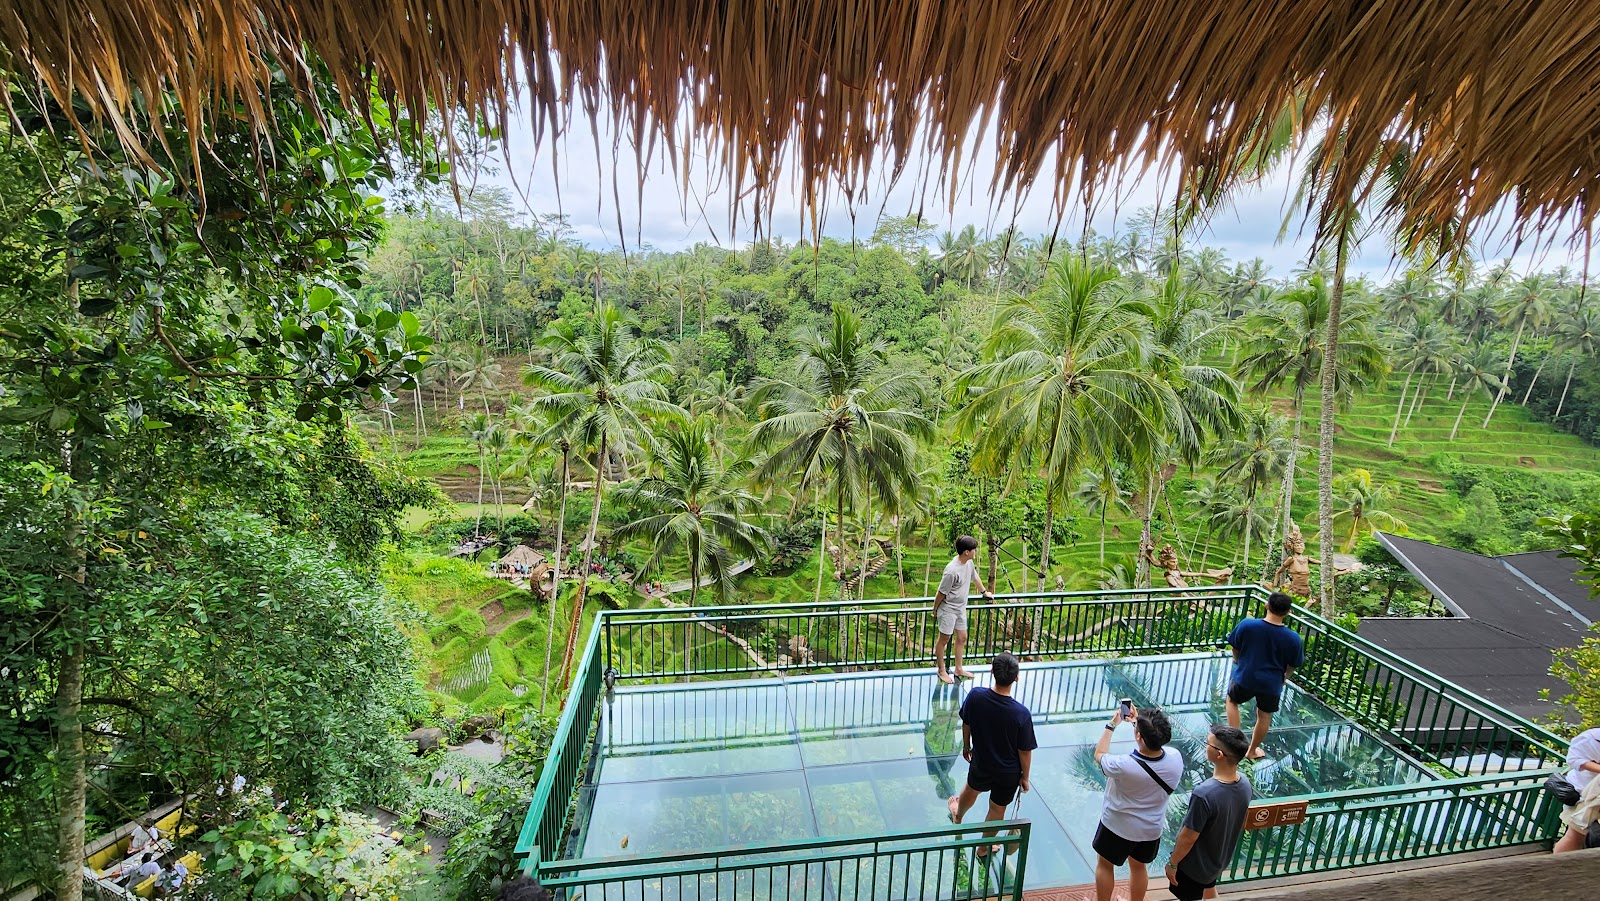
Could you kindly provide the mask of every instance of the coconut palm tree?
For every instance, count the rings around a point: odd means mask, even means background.
[[[1507,327],[1515,326],[1515,330],[1500,386],[1492,402],[1481,428],[1486,428],[1499,404],[1503,400],[1510,382],[1518,351],[1526,328],[1531,325],[1536,329],[1540,327],[1548,320],[1551,310],[1549,292],[1541,275],[1531,275],[1520,280],[1501,302],[1498,311],[1501,324]]]
[[[1284,472],[1281,503],[1281,521],[1274,530],[1286,532],[1293,519],[1293,495],[1295,470],[1300,452],[1306,390],[1320,383],[1331,296],[1328,284],[1321,275],[1313,275],[1293,288],[1278,294],[1248,319],[1245,331],[1253,336],[1245,345],[1236,369],[1251,393],[1260,395],[1286,385],[1291,391],[1293,429],[1290,452]],[[1386,369],[1385,352],[1372,335],[1370,307],[1358,307],[1342,318],[1334,372],[1338,404],[1347,406],[1358,389],[1380,378]]]
[[[562,668],[562,685],[568,682],[597,539],[599,514],[606,481],[605,474],[612,452],[649,437],[648,416],[684,415],[684,411],[667,400],[666,381],[672,373],[665,345],[640,335],[636,321],[609,303],[599,303],[585,331],[580,332],[570,323],[558,320],[541,339],[541,343],[552,355],[551,364],[530,364],[523,372],[524,383],[547,392],[529,402],[537,409],[570,420],[575,445],[596,448],[594,494],[579,587],[574,598]]]
[[[1257,508],[1256,500],[1261,488],[1280,479],[1293,452],[1286,421],[1263,406],[1246,412],[1240,427],[1213,449],[1209,459],[1218,467],[1218,478],[1228,480],[1238,487],[1243,505],[1253,511]],[[1257,529],[1253,527],[1243,529],[1244,542],[1243,553],[1244,567],[1248,569],[1251,558],[1251,540]],[[1271,528],[1275,529],[1279,517],[1273,516]]]
[[[490,411],[487,396],[488,390],[496,384],[502,372],[502,367],[485,346],[475,344],[469,357],[465,358],[465,364],[455,380],[463,398],[468,390],[477,389],[485,414]]]
[[[559,412],[539,410],[536,406],[528,405],[511,411],[521,426],[517,435],[517,442],[522,452],[516,465],[516,471],[530,476],[535,461],[552,449],[560,453],[558,494],[559,498],[552,558],[553,579],[547,616],[547,644],[545,662],[546,671],[541,687],[541,711],[545,708],[548,699],[556,604],[559,597],[564,561],[564,531],[567,515],[567,500],[571,477],[572,454],[575,448],[573,422]]]
[[[1575,305],[1564,313],[1556,328],[1556,341],[1553,349],[1570,354],[1569,368],[1552,422],[1560,418],[1576,366],[1581,362],[1600,355],[1600,308],[1592,302]]]
[[[1044,288],[1030,297],[1007,300],[984,346],[985,361],[961,374],[956,385],[973,396],[956,418],[961,433],[975,437],[972,468],[991,477],[1040,469],[1046,478],[1046,506],[1041,571],[1048,573],[1054,503],[1075,489],[1084,465],[1105,466],[1121,452],[1149,445],[1178,418],[1179,397],[1170,385],[1151,370],[1148,339],[1148,306],[1124,298],[1115,269],[1070,255],[1055,264]]]
[[[1102,567],[1105,563],[1105,539],[1108,515],[1113,512],[1131,512],[1130,500],[1133,492],[1121,485],[1114,465],[1092,467],[1083,477],[1074,495],[1087,512],[1098,517],[1100,521],[1099,538],[1099,562]]]
[[[800,353],[793,378],[761,380],[751,392],[750,405],[759,420],[749,434],[750,447],[768,454],[753,475],[761,484],[790,483],[797,498],[821,490],[832,495],[837,516],[837,539],[843,548],[845,509],[856,509],[865,532],[872,496],[898,509],[897,498],[914,494],[918,487],[917,440],[932,436],[932,423],[921,413],[922,391],[911,373],[888,371],[885,345],[863,336],[860,316],[840,305],[835,305],[830,330],[800,336]]]
[[[1413,379],[1419,374],[1429,377],[1449,370],[1457,351],[1454,339],[1448,326],[1439,320],[1430,318],[1412,318],[1404,328],[1392,336],[1393,351],[1397,366],[1405,369],[1407,373],[1398,404],[1387,446],[1392,446],[1401,425],[1401,419]],[[1423,392],[1420,385],[1416,397],[1411,400],[1413,412]],[[1404,413],[1408,424],[1412,414]]]
[[[1347,553],[1353,550],[1359,538],[1370,533],[1377,527],[1389,531],[1402,531],[1407,528],[1405,523],[1384,509],[1389,500],[1388,486],[1374,484],[1370,470],[1356,469],[1339,480],[1339,501],[1342,506],[1334,515],[1333,522],[1340,549]]]
[[[659,571],[669,557],[683,556],[689,571],[689,607],[695,606],[703,574],[724,603],[732,599],[731,569],[739,559],[755,557],[770,544],[770,535],[755,522],[760,500],[741,486],[753,467],[743,459],[724,467],[718,462],[709,439],[714,425],[703,419],[691,422],[672,422],[653,442],[650,457],[655,472],[624,492],[630,502],[650,512],[616,529],[618,541],[641,537],[649,541],[653,550],[641,568],[644,575]],[[690,664],[692,633],[686,628],[684,636],[685,679],[692,668]]]
[[[1503,384],[1498,372],[1498,360],[1492,349],[1486,343],[1477,343],[1465,352],[1456,356],[1452,364],[1452,375],[1461,385],[1463,400],[1448,440],[1453,442],[1457,436],[1464,413],[1476,389],[1481,388],[1487,391],[1491,399]]]
[[[498,430],[498,426],[488,413],[474,413],[467,421],[464,426],[476,448],[478,456],[478,485],[474,536],[481,533],[482,512],[485,476],[488,469],[487,448],[491,433]]]

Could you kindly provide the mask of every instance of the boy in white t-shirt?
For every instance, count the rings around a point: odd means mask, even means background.
[[[967,604],[971,585],[976,584],[982,596],[992,600],[993,596],[978,575],[974,559],[978,541],[970,535],[961,535],[955,542],[956,555],[945,568],[933,606],[939,634],[935,642],[934,652],[938,677],[944,683],[953,683],[956,678],[969,679],[974,676],[963,667],[963,655],[968,636],[967,623]],[[954,637],[954,677],[945,669],[945,651]]]

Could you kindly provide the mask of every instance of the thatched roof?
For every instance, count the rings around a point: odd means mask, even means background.
[[[523,544],[518,544],[496,562],[504,564],[523,565],[534,567],[545,562],[545,555]]]
[[[1294,124],[1303,131],[1320,116],[1345,136],[1348,159],[1370,160],[1396,138],[1408,144],[1416,161],[1401,192],[1417,226],[1441,226],[1455,216],[1476,223],[1509,198],[1519,223],[1537,225],[1569,211],[1587,225],[1600,168],[1600,4],[1525,0],[1214,0],[808,0],[745,4],[678,0],[238,0],[13,0],[0,15],[0,60],[19,72],[36,72],[59,99],[78,89],[99,114],[120,119],[143,97],[172,91],[192,124],[236,106],[251,117],[267,54],[295,63],[306,51],[324,60],[354,106],[364,104],[366,78],[418,113],[428,100],[503,121],[519,82],[540,136],[568,128],[575,100],[613,114],[624,137],[683,166],[692,151],[709,152],[737,192],[752,191],[759,217],[792,176],[810,207],[830,180],[854,196],[870,171],[895,173],[922,142],[941,164],[943,189],[964,174],[963,143],[977,126],[992,125],[1000,152],[994,185],[1005,190],[1041,181],[1065,199],[1075,178],[1100,185],[1154,161],[1226,181],[1262,130],[1254,127],[1305,96],[1313,113]],[[1339,167],[1335,144],[1322,156],[1335,198],[1363,194],[1369,178],[1356,167]]]

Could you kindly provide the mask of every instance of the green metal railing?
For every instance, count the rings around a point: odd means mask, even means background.
[[[1021,901],[1031,826],[1028,820],[1009,820],[862,836],[795,840],[779,843],[632,857],[590,858],[552,862],[539,868],[541,882],[548,888],[585,901],[640,901],[657,898],[672,901],[808,901],[823,898],[839,901],[928,898],[943,901],[1004,898]],[[980,857],[979,852],[999,842],[1001,851]],[[986,837],[984,830],[1001,829],[998,837]]]
[[[516,857],[528,857],[532,862],[556,860],[565,850],[578,788],[592,748],[590,737],[600,696],[604,690],[605,663],[597,651],[604,624],[597,621],[577,662],[573,683],[536,788],[534,798],[515,847]]]
[[[936,633],[931,597],[884,601],[828,602],[756,607],[727,606],[677,610],[608,611],[603,620],[605,654],[619,680],[672,680],[776,671],[884,669],[930,666]],[[1241,617],[1259,606],[1258,590],[1246,585],[1188,589],[1160,589],[1007,595],[992,603],[969,604],[967,658],[985,660],[1004,649],[1026,659],[1058,658],[1072,655],[1145,654],[1215,647]],[[768,665],[760,665],[731,636],[750,646]]]
[[[1526,845],[1551,836],[1559,809],[1542,789],[1542,775],[1535,779],[1521,773],[1460,778],[1452,780],[1273,799],[1269,803],[1307,802],[1306,818],[1298,824],[1244,832],[1226,881],[1298,875],[1376,864],[1388,864],[1454,853]]]
[[[903,669],[930,666],[935,633],[930,599],[603,612],[590,635],[516,851],[550,885],[569,889],[567,898],[671,899],[737,897],[822,897],[794,887],[827,884],[836,898],[955,898],[934,857],[914,868],[906,854],[942,855],[981,845],[968,827],[669,854],[566,861],[577,793],[587,766],[599,695],[611,683],[735,678],[741,675]],[[1246,834],[1230,873],[1234,880],[1281,876],[1549,840],[1556,830],[1556,810],[1541,789],[1543,777],[1563,762],[1565,744],[1550,732],[1307,611],[1295,610],[1291,623],[1306,640],[1306,659],[1292,683],[1389,745],[1456,778],[1391,787],[1272,799],[1272,803],[1307,801],[1305,823]],[[969,606],[968,660],[983,660],[1005,649],[1028,659],[1162,654],[1218,649],[1238,619],[1263,612],[1266,592],[1255,586],[1009,595]],[[1026,856],[1026,827],[1008,861],[1019,889]],[[897,889],[877,880],[881,872],[898,872],[903,880]],[[937,847],[904,848],[904,842],[938,836]],[[933,881],[909,877],[933,866]]]

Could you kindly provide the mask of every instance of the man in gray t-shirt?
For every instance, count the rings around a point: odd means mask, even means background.
[[[1245,824],[1253,794],[1253,786],[1238,770],[1238,764],[1247,755],[1250,743],[1241,730],[1232,726],[1212,725],[1207,741],[1207,758],[1214,766],[1214,775],[1193,790],[1187,816],[1177,837],[1166,873],[1171,893],[1179,901],[1198,901],[1203,898],[1217,898],[1215,883],[1230,864]]]
[[[974,537],[962,534],[955,542],[956,555],[945,568],[933,606],[938,632],[934,647],[937,675],[940,681],[949,684],[957,678],[970,679],[973,675],[963,667],[963,655],[968,636],[967,625],[967,605],[971,585],[975,584],[984,597],[992,599],[993,595],[978,576],[974,559],[978,543]],[[953,641],[954,657],[953,677],[945,668],[945,651]]]

